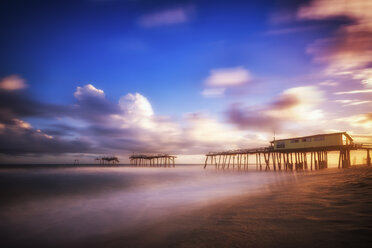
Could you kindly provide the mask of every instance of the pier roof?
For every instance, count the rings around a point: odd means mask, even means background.
[[[294,139],[298,139],[314,137],[321,136],[328,136],[333,135],[342,134],[349,138],[352,142],[353,141],[352,137],[346,132],[337,132],[333,133],[319,134],[318,134],[306,136],[294,137],[282,139],[276,139],[270,142],[271,143],[278,141],[290,140]]]

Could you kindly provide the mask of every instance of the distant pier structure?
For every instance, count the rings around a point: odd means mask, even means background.
[[[211,152],[206,154],[206,158],[204,168],[210,165],[223,169],[231,169],[248,170],[249,158],[255,162],[256,170],[309,170],[316,170],[328,167],[328,152],[335,151],[339,152],[338,168],[347,168],[351,166],[350,159],[350,150],[366,150],[367,154],[366,164],[371,166],[371,159],[370,150],[372,150],[372,144],[355,144],[350,136],[344,131],[339,133],[323,134],[270,141],[271,145],[267,147],[235,150],[219,152]]]
[[[117,163],[119,163],[119,159],[117,157],[113,156],[108,156],[104,157],[99,157],[94,160],[97,161],[98,161],[100,165],[119,164]]]
[[[136,154],[138,155],[134,155],[130,156],[130,163],[132,166],[151,167],[175,167],[175,160],[177,157],[173,155],[163,154],[150,155]]]

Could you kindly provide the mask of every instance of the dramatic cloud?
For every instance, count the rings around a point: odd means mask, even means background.
[[[42,103],[34,99],[29,95],[25,92],[19,91],[12,91],[4,90],[0,89],[0,122],[7,123],[11,120],[15,118],[34,117],[47,117],[51,118],[61,116],[67,113],[71,113],[70,108],[66,109],[66,107],[52,104],[48,104]]]
[[[95,88],[92,84],[77,88],[74,94],[77,101],[70,105],[51,105],[38,102],[24,93],[20,94],[13,92],[0,92],[5,98],[12,101],[0,101],[0,112],[1,116],[0,127],[0,153],[10,155],[28,154],[33,155],[70,153],[103,154],[130,154],[134,152],[142,152],[149,153],[160,152],[169,153],[198,154],[206,152],[210,149],[217,149],[222,147],[233,148],[244,144],[244,135],[234,127],[222,124],[207,115],[195,114],[190,114],[183,117],[180,123],[173,120],[169,117],[156,115],[149,100],[144,96],[138,93],[129,93],[124,96],[116,103],[111,102],[106,99],[103,90]],[[44,130],[33,128],[31,124],[22,119],[29,117],[47,120]]]
[[[183,23],[187,22],[190,18],[193,10],[193,8],[189,6],[190,7],[180,7],[171,9],[167,9],[159,12],[143,15],[139,20],[139,24],[140,26],[148,28],[162,26],[166,26]]]
[[[103,90],[95,88],[93,85],[89,84],[82,87],[77,87],[74,95],[77,100],[76,104],[67,107],[71,108],[69,112],[64,114],[67,116],[89,122],[99,123],[103,123],[111,121],[107,117],[107,116],[120,113],[120,109],[118,105],[108,101],[105,97],[105,94]]]
[[[358,79],[367,87],[371,87],[371,82],[372,46],[372,2],[363,0],[314,0],[307,5],[300,8],[298,12],[298,17],[302,19],[328,19],[338,17],[345,17],[350,19],[350,23],[341,27],[332,37],[318,40],[308,48],[308,52],[314,55],[316,61],[327,63],[328,65],[326,72],[330,75],[336,76],[341,75],[351,75],[351,78]]]
[[[210,75],[204,81],[207,86],[220,87],[225,87],[241,85],[247,83],[251,80],[250,72],[242,67],[236,67],[234,68],[230,68],[214,69],[210,71]]]
[[[0,89],[2,90],[11,91],[23,89],[27,87],[27,84],[26,84],[24,79],[17,75],[11,75],[0,80]]]
[[[0,130],[0,154],[17,155],[32,155],[55,154],[80,152],[93,151],[89,144],[79,139],[71,140],[56,138],[41,131],[33,129],[30,124],[22,120],[14,119],[5,124],[1,124],[2,128]]]
[[[372,3],[370,1],[360,0],[313,0],[309,5],[301,7],[298,14],[301,18],[318,19],[324,19],[326,18],[343,16],[350,17],[362,23],[370,21],[372,18],[372,12],[370,11],[372,7]]]
[[[126,114],[131,116],[136,115],[147,117],[150,117],[154,115],[154,112],[150,103],[147,98],[138,93],[132,94],[130,93],[120,99],[119,101],[119,105],[120,107],[125,113]]]
[[[243,129],[263,131],[267,131],[271,132],[279,129],[280,125],[279,120],[271,116],[266,113],[264,108],[256,107],[245,107],[237,104],[233,104],[229,109],[227,113],[228,120],[232,123],[236,125],[240,128]]]
[[[363,69],[369,66],[372,61],[372,30],[341,29],[334,37],[317,41],[308,48],[308,52],[314,55],[317,61],[328,63],[327,73],[331,75],[340,75],[351,74],[353,70],[357,70],[364,74]],[[361,80],[368,80],[368,78],[364,78]]]
[[[305,86],[303,87],[298,87],[287,89],[278,96],[277,99],[267,104],[256,106],[245,107],[236,104],[231,106],[227,113],[229,121],[243,129],[247,129],[269,131],[279,130],[282,129],[285,123],[287,127],[291,127],[295,124],[317,120],[322,118],[323,114],[322,110],[318,109],[318,105],[323,102],[324,99],[322,91],[313,86]]]

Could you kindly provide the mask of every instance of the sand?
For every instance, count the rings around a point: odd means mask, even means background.
[[[143,175],[138,182],[133,177],[129,188],[142,188],[138,184],[146,181],[146,195],[140,193],[141,198],[156,193],[166,193],[168,198],[163,202],[165,195],[156,195],[146,201],[135,198],[127,198],[133,200],[140,214],[131,218],[128,206],[121,202],[115,208],[109,208],[127,183],[120,180],[127,172],[122,175],[116,171],[108,177],[102,177],[102,171],[88,173],[73,179],[71,172],[64,172],[62,177],[54,175],[52,182],[40,184],[54,185],[53,189],[41,191],[39,185],[33,190],[35,179],[28,178],[29,173],[16,180],[25,181],[24,176],[29,182],[28,191],[12,186],[13,198],[6,194],[2,194],[2,201],[7,197],[11,200],[5,210],[17,214],[12,216],[3,212],[1,230],[1,247],[313,247],[372,247],[372,168],[364,166],[347,169],[329,169],[321,171],[305,173],[287,173],[283,172],[239,174],[226,173],[208,174],[199,177],[181,170],[180,177],[169,184],[180,186],[168,191],[169,183],[159,190],[151,191],[160,184],[153,178],[160,177],[159,182],[179,174],[177,170],[168,172],[158,171]],[[28,210],[30,197],[26,192],[33,192],[31,199],[42,200],[49,205],[45,208],[48,213],[38,213],[39,209]],[[251,178],[277,178],[263,183],[260,188],[237,187],[246,180],[259,184]],[[95,202],[109,201],[105,204],[88,207],[92,195]],[[198,197],[207,198],[211,193],[215,194],[201,204],[192,201]],[[58,186],[61,182],[65,182],[68,177],[70,187]],[[37,182],[43,182],[43,176],[36,176]],[[14,212],[15,208],[24,209],[24,213]],[[63,195],[56,197],[51,195],[62,191]],[[71,190],[77,185],[81,188],[75,192]],[[210,190],[211,185],[217,187],[218,191]],[[66,199],[74,203],[79,202],[79,205],[71,205]],[[96,189],[91,190],[93,178]],[[62,207],[56,208],[55,199]],[[108,192],[112,192],[114,198],[108,197]],[[168,214],[156,216],[159,212]],[[191,178],[196,186],[189,182]],[[141,204],[150,205],[141,208]],[[99,188],[101,193],[95,193]],[[187,203],[191,205],[181,206]]]
[[[199,210],[186,213],[152,225],[145,225],[133,234],[118,233],[113,235],[99,238],[95,237],[93,242],[81,243],[101,247],[232,247],[372,247],[372,168],[363,167],[344,170],[331,170],[298,176],[289,183],[271,185],[266,191],[217,203]]]

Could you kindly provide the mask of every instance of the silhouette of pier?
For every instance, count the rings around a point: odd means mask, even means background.
[[[139,155],[134,155],[130,156],[130,163],[132,166],[151,167],[175,167],[175,160],[177,157],[173,155],[163,154],[150,155],[146,155],[138,154]]]
[[[95,161],[99,161],[99,164],[102,165],[117,164],[119,163],[119,159],[117,157],[113,156],[108,156],[104,157],[99,157],[95,159]]]

